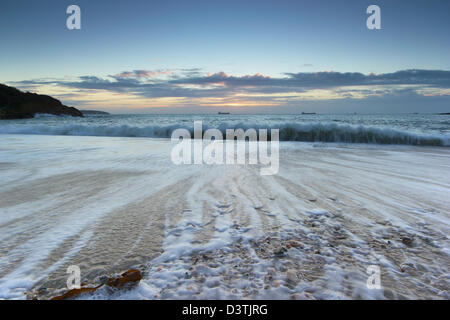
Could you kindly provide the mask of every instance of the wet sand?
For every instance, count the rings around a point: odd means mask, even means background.
[[[142,269],[144,278],[134,289],[111,292],[102,289],[87,298],[113,299],[254,298],[287,299],[449,299],[449,275],[450,149],[437,147],[384,146],[295,143],[281,143],[280,172],[273,176],[261,176],[258,165],[173,165],[170,160],[171,142],[153,139],[3,135],[0,144],[0,252],[0,298],[48,298],[65,289],[68,265],[79,265],[83,283],[102,284],[108,276],[132,268]],[[370,289],[366,286],[369,265],[380,266],[382,289]]]

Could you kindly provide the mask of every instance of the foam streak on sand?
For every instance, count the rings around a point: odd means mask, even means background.
[[[0,185],[0,298],[51,297],[65,287],[67,277],[66,270],[69,265],[80,265],[83,280],[93,285],[103,283],[106,276],[132,268],[143,269],[143,279],[133,290],[120,290],[112,293],[103,288],[85,298],[151,299],[190,298],[271,298],[279,299],[365,298],[449,298],[449,199],[450,183],[449,168],[450,150],[437,147],[377,147],[285,142],[281,144],[279,175],[260,177],[258,166],[175,165],[170,162],[171,142],[157,139],[3,135],[0,144],[0,178],[7,183]],[[382,290],[368,290],[366,269],[370,264],[381,267]]]

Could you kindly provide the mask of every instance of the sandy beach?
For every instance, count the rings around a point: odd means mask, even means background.
[[[280,143],[280,169],[277,175],[261,176],[257,165],[174,165],[170,160],[171,142],[167,139],[17,135],[4,135],[0,142],[0,277],[0,298],[49,298],[65,290],[68,265],[80,266],[82,281],[90,285],[102,284],[108,276],[136,267],[143,272],[143,279],[133,289],[114,291],[103,289],[82,298],[135,299],[353,299],[449,299],[449,273],[450,149],[439,147],[387,146],[286,142]],[[368,289],[367,267],[371,265],[379,266],[381,273],[381,289]]]

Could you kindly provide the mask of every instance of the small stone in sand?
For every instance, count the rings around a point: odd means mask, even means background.
[[[294,240],[290,240],[288,243],[289,246],[292,247],[297,248],[302,247],[302,244],[298,241]]]
[[[404,244],[410,247],[413,245],[413,239],[408,237],[403,237],[401,240],[403,244]]]
[[[140,271],[135,269],[131,269],[121,274],[121,276],[116,278],[115,277],[109,278],[106,284],[106,285],[111,287],[120,288],[124,286],[124,285],[133,284],[138,282],[142,279],[142,275]]]
[[[290,269],[288,271],[287,269],[286,276],[288,281],[294,283],[298,280],[296,279],[298,279],[296,274],[294,270]]]
[[[282,247],[278,249],[279,250],[274,251],[274,255],[277,257],[281,257],[285,255],[286,249],[287,248]]]

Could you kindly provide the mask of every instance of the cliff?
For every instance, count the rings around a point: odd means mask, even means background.
[[[102,111],[92,110],[80,110],[83,114],[84,115],[110,115],[110,113]]]
[[[73,107],[68,107],[64,105],[58,100],[46,95],[41,95],[27,92],[25,93],[15,88],[0,84],[0,119],[16,119],[33,118],[35,114],[40,113],[58,115],[68,115],[80,117],[84,117],[80,111]]]

